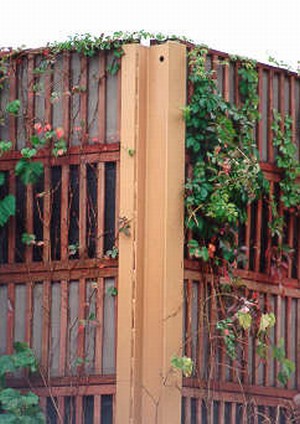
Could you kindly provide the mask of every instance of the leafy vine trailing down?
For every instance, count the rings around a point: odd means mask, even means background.
[[[237,241],[239,227],[244,224],[247,218],[247,207],[260,197],[264,197],[269,203],[273,213],[273,218],[270,227],[277,256],[276,266],[280,267],[283,259],[282,252],[286,249],[282,242],[284,228],[282,219],[279,215],[279,206],[270,192],[270,185],[264,176],[259,164],[259,156],[254,137],[254,129],[259,118],[258,105],[259,100],[257,92],[258,78],[255,62],[244,58],[230,58],[238,61],[239,89],[239,105],[233,105],[226,101],[218,91],[214,77],[214,71],[206,71],[205,64],[207,49],[199,46],[190,51],[189,58],[190,79],[193,89],[189,103],[184,110],[187,130],[186,142],[192,166],[192,174],[185,184],[186,226],[192,232],[192,239],[188,241],[189,255],[201,261],[203,272],[212,276],[212,296],[217,298],[219,320],[216,327],[224,341],[228,356],[233,360],[237,358],[238,346],[245,344],[245,337],[250,333],[257,341],[257,353],[262,359],[266,357],[270,340],[267,332],[275,325],[276,318],[273,311],[261,309],[258,293],[249,294],[242,282],[235,274],[238,265],[243,265],[246,259],[245,247],[239,247]],[[290,128],[290,117],[285,117],[285,130],[281,131],[281,117],[275,113],[274,132],[274,146],[278,147],[277,166],[284,171],[280,185],[281,191],[281,200],[286,208],[300,208],[300,189],[296,180],[300,173],[299,165],[295,158],[295,147],[292,142]],[[295,368],[294,363],[285,357],[283,342],[273,348],[273,355],[282,365],[277,377],[281,383],[285,385]]]

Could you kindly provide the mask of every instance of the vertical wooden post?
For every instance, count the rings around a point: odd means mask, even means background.
[[[130,221],[130,236],[121,233],[119,243],[118,336],[117,365],[117,400],[116,423],[180,423],[181,413],[181,377],[171,369],[171,358],[173,354],[181,354],[182,337],[183,265],[183,226],[184,144],[185,126],[180,108],[186,104],[186,47],[173,41],[164,44],[147,48],[136,45],[126,46],[122,64],[121,160],[120,165],[120,216],[125,217]]]

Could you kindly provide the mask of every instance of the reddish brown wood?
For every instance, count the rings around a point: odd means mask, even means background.
[[[49,348],[50,326],[50,312],[51,305],[51,281],[44,281],[43,286],[43,312],[42,335],[42,347],[41,364],[45,371],[46,374],[49,369],[50,364],[48,360],[49,358]]]
[[[10,91],[9,98],[10,102],[15,100],[17,97],[17,92],[16,71],[16,61],[13,62],[13,67],[11,71],[9,81]],[[10,114],[9,119],[9,133],[10,141],[11,141],[13,145],[13,149],[16,149],[16,118],[14,115]]]
[[[98,113],[98,121],[99,143],[105,143],[106,129],[106,69],[106,57],[104,53],[99,56],[99,90]]]
[[[225,100],[225,101],[229,101],[229,64],[228,62],[224,64],[223,81],[223,96]]]
[[[26,312],[25,333],[25,340],[28,345],[31,346],[32,338],[32,330],[33,310],[33,283],[29,281],[26,285]]]
[[[10,223],[8,229],[8,263],[12,265],[15,261],[15,254],[16,232],[16,222],[15,217],[11,217],[10,219]],[[14,172],[13,170],[10,170],[9,175],[9,188],[10,194],[14,195],[15,197],[16,193],[16,181],[15,177]]]
[[[69,165],[62,165],[62,179],[61,202],[61,260],[64,261],[68,260],[69,255],[68,252],[68,221],[69,209],[68,198],[69,176]]]
[[[251,219],[252,211],[250,203],[247,207],[247,212],[246,231],[245,237],[246,251],[246,258],[247,260],[245,265],[245,269],[248,270],[249,270],[250,266],[250,250],[251,230]]]
[[[258,111],[261,117],[262,117],[263,109],[263,72],[262,68],[258,68],[258,92],[259,100]],[[263,156],[263,125],[262,118],[258,120],[257,127],[257,136],[256,134],[257,141],[257,145],[260,157],[261,159]]]
[[[261,237],[262,217],[262,208],[263,204],[262,203],[262,199],[259,199],[257,203],[256,221],[255,238],[254,262],[254,271],[259,273],[260,269],[260,265],[261,249]]]
[[[66,280],[61,281],[61,285],[60,311],[61,314],[60,319],[60,334],[59,357],[59,373],[62,377],[65,373],[66,363],[67,339],[66,337],[67,333],[68,319],[68,284]]]
[[[9,283],[8,285],[7,302],[8,300],[7,311],[7,335],[6,346],[7,354],[13,354],[14,333],[15,311],[15,287],[13,283]]]
[[[63,126],[65,135],[65,139],[69,147],[71,143],[69,139],[70,129],[70,99],[71,95],[70,90],[70,56],[69,52],[65,52],[63,55],[63,97],[62,101],[63,111]]]
[[[33,74],[34,66],[34,56],[29,54],[28,59],[27,76],[28,84],[28,88],[27,109],[26,124],[27,142],[28,143],[33,132],[34,112],[34,90],[33,92],[34,78]]]
[[[97,424],[101,423],[101,396],[99,395],[95,395],[94,398],[94,417],[93,424]]]
[[[184,351],[186,356],[191,357],[192,355],[192,304],[191,299],[192,301],[192,281],[188,279],[185,283],[186,303],[186,308],[185,325],[186,323],[185,332],[185,342]]]
[[[185,397],[185,403],[184,407],[185,411],[185,423],[183,424],[190,424],[191,422],[191,398],[189,397]]]
[[[300,391],[300,299],[297,299],[297,308],[296,315],[297,313],[296,328],[296,371],[297,369],[296,376],[296,381],[298,392]]]
[[[79,251],[80,257],[87,257],[86,248],[86,221],[87,199],[87,188],[86,186],[87,182],[86,175],[86,165],[83,161],[80,165],[79,186]]]
[[[269,75],[268,80],[268,109],[267,113],[268,125],[268,161],[272,163],[274,162],[274,158],[273,139],[273,132],[272,128],[273,118],[273,107],[274,109],[273,102],[273,75],[274,75],[272,70],[270,70],[268,74]]]
[[[81,58],[81,68],[80,85],[82,89],[80,95],[80,113],[82,132],[82,144],[86,144],[88,139],[88,135],[87,133],[88,129],[87,122],[87,100],[88,78],[87,79],[88,72],[88,63],[86,55],[82,55]]]
[[[76,407],[75,405],[76,415],[76,424],[83,424],[83,397],[78,395],[79,396],[76,396],[75,401]]]
[[[97,281],[96,302],[96,316],[98,324],[96,328],[95,347],[95,374],[101,374],[102,370],[102,356],[103,334],[103,314],[104,292],[104,279],[100,277]]]
[[[33,188],[31,184],[30,184],[26,186],[26,229],[28,234],[32,234],[34,233],[33,228]],[[32,261],[32,249],[33,251],[32,245],[27,245],[25,254],[26,262],[28,263]]]
[[[77,357],[84,360],[85,356],[85,323],[86,315],[85,317],[86,307],[86,287],[85,280],[82,278],[79,283],[79,303],[78,320],[78,324],[77,347]],[[83,364],[77,367],[77,373],[82,373],[84,369]]]
[[[50,234],[50,227],[51,215],[50,211],[51,205],[50,199],[51,201],[50,170],[47,166],[44,169],[44,191],[45,193],[43,199],[44,204],[43,219],[43,235],[44,239],[43,254],[43,260],[46,264],[51,258]]]

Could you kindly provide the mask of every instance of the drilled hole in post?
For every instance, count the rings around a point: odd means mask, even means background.
[[[159,59],[160,62],[163,62],[164,60],[164,56],[160,56]]]

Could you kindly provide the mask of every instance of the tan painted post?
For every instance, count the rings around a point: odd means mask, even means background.
[[[131,220],[131,237],[121,234],[119,244],[118,340],[117,367],[116,423],[180,424],[181,408],[181,377],[170,369],[170,361],[173,354],[180,354],[182,340],[183,237],[184,132],[181,108],[185,103],[186,87],[186,52],[184,46],[172,41],[162,45],[147,48],[136,45],[126,46],[122,66],[121,158],[120,165],[120,214]]]

